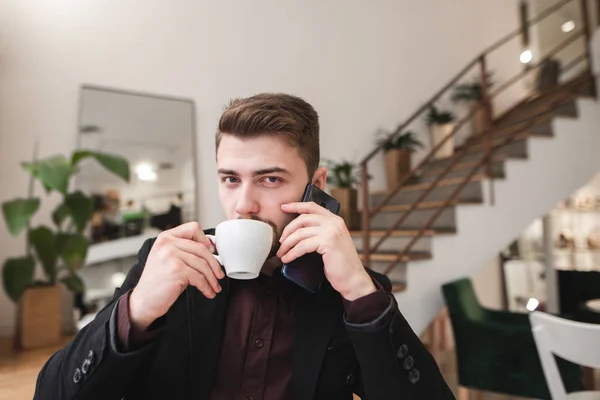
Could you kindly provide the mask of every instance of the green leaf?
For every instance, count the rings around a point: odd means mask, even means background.
[[[65,203],[62,203],[56,208],[52,214],[52,219],[56,226],[59,228],[69,215],[69,209]]]
[[[68,195],[65,201],[69,214],[79,233],[83,232],[93,215],[93,199],[85,195],[82,192],[78,191]]]
[[[3,265],[3,286],[6,293],[11,300],[16,303],[32,280],[33,280],[35,268],[35,260],[30,257],[25,257],[23,258],[10,258],[5,261]]]
[[[85,287],[83,282],[80,277],[74,274],[71,275],[66,277],[65,277],[60,280],[68,289],[75,293],[81,293],[83,292]]]
[[[57,249],[58,253],[65,264],[71,271],[75,272],[81,267],[86,258],[89,245],[88,241],[82,234],[66,234],[62,233],[57,235]]]
[[[52,230],[44,226],[42,226],[30,231],[29,236],[29,240],[36,252],[38,258],[41,263],[44,270],[51,283],[54,284],[56,277],[56,264],[57,260],[56,239]]]
[[[85,150],[74,152],[71,163],[74,168],[82,159],[89,157],[95,158],[97,162],[101,164],[104,168],[123,179],[124,181],[129,182],[130,176],[129,164],[126,158],[116,155]]]
[[[26,162],[21,165],[44,184],[46,188],[54,189],[64,194],[66,193],[71,172],[71,165],[68,161],[65,156],[61,155],[51,157],[33,162]]]
[[[40,204],[40,200],[36,198],[30,198],[26,199],[17,199],[3,203],[2,207],[4,218],[10,232],[13,236],[17,236],[28,223],[33,215],[37,212]]]

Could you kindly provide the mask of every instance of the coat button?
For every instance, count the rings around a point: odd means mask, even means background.
[[[88,354],[87,358],[90,362],[91,363],[93,364],[95,360],[95,356],[93,351],[91,349]]]
[[[407,371],[412,369],[414,365],[414,360],[412,356],[409,356],[405,358],[403,365],[404,369],[407,370]]]
[[[415,384],[419,381],[420,377],[420,375],[419,371],[415,368],[415,369],[410,370],[408,376],[409,381],[413,384]]]
[[[81,369],[81,371],[84,375],[88,373],[89,369],[90,369],[91,363],[89,359],[85,359],[83,363]]]
[[[252,396],[248,396],[247,395],[246,400],[254,400],[254,397]]]
[[[74,372],[73,378],[73,382],[75,383],[79,383],[82,377],[81,371],[78,367]]]
[[[408,348],[407,345],[403,344],[399,347],[399,348],[397,352],[397,357],[400,359],[404,359],[408,352]]]
[[[259,339],[255,341],[255,347],[260,349],[261,348],[265,345],[264,344],[262,340]]]
[[[346,383],[349,387],[350,386],[354,385],[356,379],[354,375],[353,374],[349,374],[346,378]]]

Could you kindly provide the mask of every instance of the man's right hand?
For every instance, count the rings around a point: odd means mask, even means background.
[[[224,273],[219,263],[213,256],[214,246],[210,240],[204,234],[198,222],[190,222],[159,234],[149,254],[139,282],[132,292],[129,299],[129,314],[131,323],[141,330],[146,330],[151,323],[165,314],[188,285],[194,286],[208,298],[214,298],[221,289],[218,279],[224,279]]]

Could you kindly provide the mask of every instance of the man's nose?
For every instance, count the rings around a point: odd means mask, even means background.
[[[238,200],[236,207],[236,212],[239,216],[244,217],[250,217],[254,214],[258,213],[259,209],[259,204],[257,200],[256,195],[252,189],[252,188],[247,186],[242,188],[242,191]]]

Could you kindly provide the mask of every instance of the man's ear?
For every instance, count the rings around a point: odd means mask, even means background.
[[[325,167],[321,167],[317,169],[313,175],[312,182],[315,186],[322,190],[326,190],[325,189],[327,174],[327,168]]]

